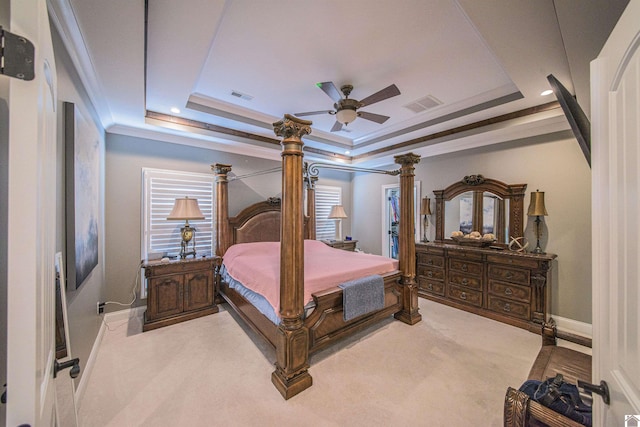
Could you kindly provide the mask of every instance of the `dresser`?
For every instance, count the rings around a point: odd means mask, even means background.
[[[214,272],[222,260],[218,257],[202,257],[200,258],[190,258],[166,262],[156,261],[149,262],[143,265],[147,282],[147,309],[144,316],[143,332],[169,325],[215,313],[219,310],[215,302],[218,287],[213,278],[217,277]]]
[[[358,241],[356,240],[348,240],[350,241],[344,240],[323,240],[323,243],[327,244],[327,245],[337,249],[340,249],[350,251],[355,251],[356,245]]]
[[[557,255],[551,254],[535,254],[485,248],[479,248],[446,243],[416,243],[416,278],[419,296],[486,317],[502,322],[540,333],[541,325],[548,320],[551,303],[551,271]]]

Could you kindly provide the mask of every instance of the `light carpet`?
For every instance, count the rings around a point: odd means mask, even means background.
[[[110,326],[104,337],[79,410],[79,424],[84,427],[103,426],[375,426],[501,426],[504,394],[508,386],[518,387],[525,379],[541,345],[541,337],[530,332],[420,298],[419,303],[423,321],[410,326],[390,318],[312,357],[310,371],[314,385],[286,402],[271,383],[275,354],[222,305],[220,313],[144,333],[141,332],[142,319],[136,318]]]

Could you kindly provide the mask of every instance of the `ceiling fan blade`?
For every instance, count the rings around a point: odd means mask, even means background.
[[[333,126],[330,131],[332,132],[336,132],[341,130],[343,125],[339,122],[337,120]]]
[[[365,106],[370,105],[395,96],[400,95],[400,91],[395,84],[393,84],[379,91],[360,101],[361,106]]]
[[[387,121],[390,117],[388,116],[381,115],[362,111],[358,111],[357,116],[362,118],[368,120],[381,124]]]
[[[295,113],[294,116],[298,117],[302,117],[312,115],[325,114],[329,114],[333,112],[333,110],[323,110],[319,111],[316,111],[299,113]]]
[[[317,83],[316,86],[323,90],[328,96],[336,102],[340,101],[342,98],[342,96],[333,82],[324,82],[320,83]]]

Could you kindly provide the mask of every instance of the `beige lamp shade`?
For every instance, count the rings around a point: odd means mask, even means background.
[[[205,217],[201,211],[199,207],[197,199],[191,198],[187,197],[183,198],[176,198],[174,206],[171,212],[167,218],[169,220],[187,220],[204,219]]]
[[[329,214],[328,218],[332,219],[336,219],[347,218],[347,216],[342,205],[333,205]]]
[[[421,206],[420,214],[423,215],[430,215],[432,214],[430,208],[430,199],[425,197],[425,198],[422,199]]]
[[[547,216],[548,214],[545,207],[544,196],[544,192],[541,192],[537,190],[531,193],[531,199],[528,211],[528,216]]]

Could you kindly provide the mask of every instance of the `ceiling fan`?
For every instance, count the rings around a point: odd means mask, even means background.
[[[344,85],[340,88],[344,98],[340,93],[333,82],[322,82],[315,85],[323,90],[330,98],[334,100],[334,110],[326,110],[298,113],[293,114],[298,117],[321,114],[330,114],[336,116],[336,122],[330,132],[336,132],[341,130],[343,125],[347,125],[353,121],[358,117],[381,124],[388,120],[388,116],[381,115],[358,110],[362,107],[370,105],[395,96],[400,95],[399,89],[393,84],[359,101],[348,97],[353,89],[353,85]]]

